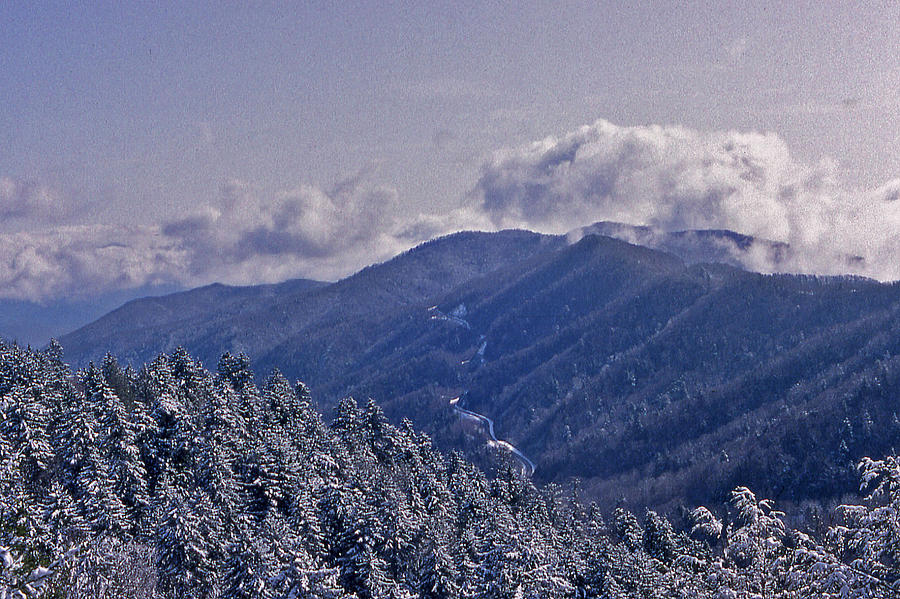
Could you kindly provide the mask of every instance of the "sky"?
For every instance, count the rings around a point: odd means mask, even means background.
[[[900,275],[900,157],[900,2],[691,3],[491,2],[52,3],[10,1],[0,4],[0,297],[45,301],[152,285],[249,284],[304,277],[334,280],[434,236],[464,229],[528,228],[557,234],[602,219],[664,228],[724,228],[790,243],[801,250],[794,270],[835,274],[847,267],[841,255],[861,256],[857,273],[891,281]]]

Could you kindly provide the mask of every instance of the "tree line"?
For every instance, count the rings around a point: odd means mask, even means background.
[[[75,373],[64,363],[58,343],[43,352],[0,343],[0,597],[270,598],[613,597],[895,597],[900,591],[900,463],[895,456],[859,464],[865,503],[838,508],[834,524],[820,537],[789,529],[774,504],[739,486],[728,505],[693,509],[688,527],[675,526],[664,516],[648,510],[640,516],[622,508],[604,514],[554,485],[537,488],[511,466],[490,477],[456,453],[444,454],[407,421],[392,425],[375,402],[340,401],[327,424],[315,408],[308,388],[275,372],[257,386],[247,357],[225,354],[211,374],[180,348],[136,370],[121,367],[113,356]]]

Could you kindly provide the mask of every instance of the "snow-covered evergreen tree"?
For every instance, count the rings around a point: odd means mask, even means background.
[[[580,505],[575,492],[568,497],[555,485],[538,490],[515,468],[503,468],[491,479],[458,454],[445,455],[407,421],[394,427],[374,402],[341,401],[329,427],[313,409],[308,389],[275,373],[258,390],[245,358],[225,358],[217,376],[205,371],[183,350],[159,358],[134,375],[122,370],[111,356],[74,377],[58,356],[0,344],[0,589],[0,596],[188,598],[237,597],[307,598],[444,597],[653,597],[805,599],[815,597],[850,599],[898,597],[900,462],[896,457],[861,462],[863,502],[838,508],[837,522],[822,539],[787,528],[783,514],[745,488],[736,488],[728,515],[721,519],[705,507],[693,510],[694,530],[679,532],[662,514],[647,512],[642,525],[632,513],[620,508],[606,522],[597,509]]]

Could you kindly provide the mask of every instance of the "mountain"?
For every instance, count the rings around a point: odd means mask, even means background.
[[[15,341],[22,345],[45,346],[51,338],[62,336],[94,321],[115,308],[132,299],[154,295],[164,295],[179,291],[176,286],[145,286],[139,288],[109,292],[86,298],[73,299],[65,298],[43,303],[31,301],[0,298],[0,337]]]
[[[646,226],[636,226],[616,222],[602,221],[588,226],[573,230],[567,236],[573,242],[586,235],[604,235],[634,244],[671,253],[678,256],[688,264],[707,263],[719,263],[741,268],[748,263],[750,251],[758,251],[765,263],[776,267],[785,263],[793,256],[789,244],[749,236],[726,230],[703,230],[665,231]]]
[[[587,495],[609,505],[617,503],[665,508],[720,500],[739,483],[784,501],[833,501],[855,483],[854,465],[862,456],[890,454],[900,431],[894,398],[900,395],[900,286],[861,278],[755,274],[726,264],[702,262],[724,240],[737,246],[759,242],[730,232],[692,232],[656,237],[654,243],[679,250],[678,255],[591,233],[563,238],[509,230],[495,234],[459,234],[437,240],[339,282],[282,294],[276,286],[269,297],[198,311],[179,321],[141,316],[142,303],[134,303],[62,339],[68,358],[80,364],[109,350],[130,361],[140,361],[181,344],[210,364],[224,351],[247,352],[260,372],[277,367],[287,376],[307,381],[322,404],[334,404],[347,395],[376,398],[392,421],[409,418],[432,434],[440,447],[465,447],[482,461],[501,444],[486,449],[484,428],[490,420],[497,438],[508,441],[536,464],[535,480],[562,483],[578,476]],[[484,417],[477,426],[466,412]]]
[[[246,312],[277,298],[292,298],[329,284],[306,279],[296,279],[273,285],[235,286],[216,284],[165,296],[143,298],[130,301],[94,322],[63,337],[75,364],[83,366],[92,360],[99,363],[106,352],[101,350],[103,342],[108,344],[109,350],[124,360],[139,364],[149,361],[159,353],[171,350],[180,345],[189,345],[188,336],[212,319],[216,323],[204,325],[209,329],[238,318]]]
[[[672,255],[590,235],[573,245],[467,284],[436,302],[440,314],[465,311],[465,325],[420,313],[418,320],[396,321],[373,348],[317,388],[333,400],[344,394],[379,399],[390,416],[408,415],[427,426],[428,413],[440,414],[441,406],[459,393],[465,407],[494,419],[498,432],[537,463],[536,479],[560,483],[577,475],[590,495],[608,502],[618,498],[634,505],[666,506],[671,501],[698,503],[720,497],[740,481],[775,497],[796,501],[834,497],[853,483],[853,464],[863,456],[890,453],[900,430],[894,398],[900,391],[900,287],[859,278],[753,274],[722,265],[688,265]],[[440,425],[432,430],[439,441],[459,445],[462,434],[432,415]]]
[[[99,361],[108,350],[122,360],[137,364],[148,361],[159,354],[183,345],[206,364],[215,364],[222,352],[245,353],[257,359],[278,344],[315,346],[333,354],[341,346],[360,348],[370,343],[379,323],[411,307],[421,308],[430,298],[439,297],[476,276],[491,272],[503,265],[523,260],[537,253],[551,251],[564,245],[564,239],[522,231],[505,231],[498,233],[460,233],[423,244],[385,263],[368,267],[352,276],[333,284],[293,281],[277,285],[237,288],[216,285],[167,297],[133,301],[90,324],[60,339],[66,349],[67,358],[75,365],[84,366],[90,360]],[[309,376],[308,365],[304,363],[305,376]],[[294,375],[295,370],[287,365],[287,371]]]
[[[667,231],[652,227],[630,225],[616,222],[602,221],[570,231],[566,236],[572,243],[587,234],[598,234],[612,237],[634,244],[671,253],[680,257],[688,264],[719,263],[749,270],[765,268],[767,272],[789,272],[795,269],[797,264],[803,262],[796,251],[789,244],[720,229]],[[844,273],[859,272],[864,265],[863,257],[835,251],[830,259],[844,266]]]

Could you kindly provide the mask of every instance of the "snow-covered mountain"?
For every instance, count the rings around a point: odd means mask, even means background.
[[[558,481],[581,476],[590,495],[658,506],[680,501],[700,504],[740,483],[796,500],[831,497],[854,483],[853,463],[864,455],[885,455],[900,433],[891,400],[900,389],[900,287],[859,278],[755,274],[721,263],[707,263],[721,247],[749,247],[758,241],[722,231],[662,234],[602,223],[596,228],[672,250],[662,251],[587,232],[563,237],[516,231],[458,234],[439,239],[336,283],[268,288],[230,302],[222,297],[234,290],[218,287],[132,303],[61,339],[68,359],[81,366],[109,351],[137,365],[182,345],[211,367],[223,352],[246,352],[260,373],[278,367],[286,376],[307,381],[325,406],[347,396],[377,399],[391,419],[409,418],[433,434],[440,445],[483,452],[484,442],[461,425],[448,400],[463,394],[465,407],[496,422],[496,434],[535,461],[537,480]]]

